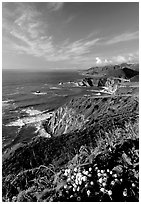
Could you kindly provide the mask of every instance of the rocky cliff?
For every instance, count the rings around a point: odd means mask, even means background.
[[[86,124],[90,124],[93,123],[94,119],[101,117],[103,118],[106,117],[113,115],[120,113],[122,114],[120,115],[124,115],[124,111],[123,107],[125,107],[125,109],[134,109],[134,112],[131,114],[137,113],[138,109],[136,110],[138,102],[135,98],[127,97],[119,97],[114,96],[116,97],[95,98],[81,97],[72,99],[71,101],[62,107],[58,109],[54,112],[52,117],[45,122],[44,126],[45,128],[51,135],[56,136],[80,130],[84,128],[86,128]],[[120,112],[123,111],[123,113]]]

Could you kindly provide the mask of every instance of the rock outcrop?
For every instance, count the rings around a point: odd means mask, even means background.
[[[132,109],[134,105],[133,104],[134,103],[139,103],[131,97],[115,97],[117,96],[110,98],[111,97],[105,98],[95,98],[81,97],[72,99],[70,102],[58,109],[54,112],[52,117],[45,122],[44,126],[47,131],[53,136],[59,136],[59,135],[81,130],[84,128],[86,128],[86,124],[89,123],[89,124],[94,122],[92,121],[100,116],[104,119],[104,115],[113,114],[118,113],[117,110],[120,112],[122,109],[124,112],[123,107],[128,107],[132,103],[132,107],[129,107]],[[120,104],[119,102],[119,98],[121,98]],[[125,100],[123,99],[128,98]]]

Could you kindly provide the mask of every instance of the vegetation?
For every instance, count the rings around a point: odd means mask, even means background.
[[[72,100],[73,105],[81,114],[82,110],[85,114],[86,122],[78,132],[78,130],[50,138],[36,137],[29,143],[21,146],[10,152],[10,155],[3,157],[3,201],[21,202],[46,201],[110,201],[139,201],[139,144],[138,121],[138,102],[137,98],[127,97],[115,97],[110,99],[95,99],[95,104],[93,105],[94,100],[84,99]]]

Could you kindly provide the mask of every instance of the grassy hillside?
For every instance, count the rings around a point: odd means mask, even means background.
[[[81,114],[85,117],[81,128],[72,130],[65,134],[59,132],[59,127],[57,134],[51,138],[37,137],[30,142],[12,150],[8,156],[4,155],[3,160],[3,201],[90,201],[138,201],[138,186],[139,182],[138,177],[138,154],[139,146],[138,142],[139,138],[138,129],[138,97],[116,96],[115,97],[101,98],[94,99],[94,98],[83,97],[73,99],[63,107],[73,110],[76,114],[72,114],[72,122],[71,127],[77,122],[73,119],[76,115]],[[56,110],[63,115],[56,116],[56,123],[62,116],[62,125],[65,125],[67,117],[63,117],[64,111]],[[69,111],[68,117],[71,116]]]

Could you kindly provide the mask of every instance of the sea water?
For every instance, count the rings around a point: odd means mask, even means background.
[[[81,75],[76,71],[60,71],[36,72],[13,70],[3,70],[2,75],[2,134],[3,150],[14,145],[21,142],[27,142],[31,140],[37,133],[38,124],[42,121],[51,116],[51,111],[59,107],[68,101],[72,97],[80,94],[81,95],[88,94],[87,89],[83,88],[67,86],[62,87],[58,84],[61,82],[65,83],[71,81],[76,81],[85,77]]]

